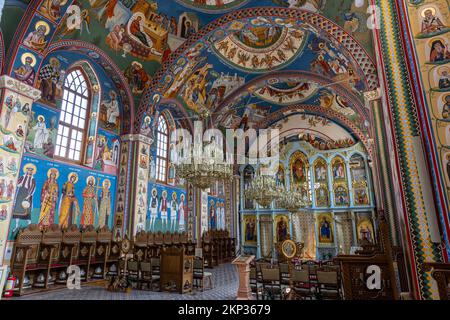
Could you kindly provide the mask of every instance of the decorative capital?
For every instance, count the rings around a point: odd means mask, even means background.
[[[8,89],[28,98],[33,99],[31,100],[35,101],[41,98],[41,91],[37,89],[18,80],[6,75],[2,75],[4,76],[0,76],[0,89]]]
[[[141,134],[126,134],[128,135],[124,135],[121,137],[122,141],[136,141],[145,143],[149,145],[150,145],[153,143],[153,139]]]
[[[370,102],[381,98],[381,92],[380,88],[377,88],[377,89],[370,91],[368,91],[364,92],[364,97],[366,102]]]

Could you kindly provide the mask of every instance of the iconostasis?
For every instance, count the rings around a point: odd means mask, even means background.
[[[367,162],[367,154],[361,143],[354,140],[348,134],[344,135],[334,123],[318,124],[312,129],[302,129],[299,117],[308,118],[301,114],[295,120],[301,133],[282,140],[279,167],[276,177],[277,185],[300,192],[305,201],[310,201],[312,205],[295,213],[289,213],[275,200],[270,207],[263,208],[253,201],[245,198],[245,191],[249,186],[259,167],[249,165],[241,166],[241,199],[240,206],[242,237],[242,247],[244,251],[262,258],[276,257],[276,244],[285,240],[288,235],[293,239],[304,244],[304,254],[306,258],[327,260],[339,253],[350,253],[351,248],[359,245],[361,239],[366,238],[375,241],[373,212],[374,204],[371,176]],[[342,142],[331,140],[333,132],[350,146],[341,147]]]

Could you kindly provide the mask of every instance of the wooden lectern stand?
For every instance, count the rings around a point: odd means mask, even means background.
[[[236,259],[232,261],[232,264],[236,265],[238,269],[239,277],[239,286],[237,296],[237,300],[252,300],[253,298],[251,293],[250,282],[250,262],[256,257],[253,255],[250,256],[246,255],[239,255]]]

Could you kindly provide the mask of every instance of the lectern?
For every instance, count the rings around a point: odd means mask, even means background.
[[[237,296],[237,300],[252,300],[253,298],[251,293],[250,282],[250,262],[256,257],[253,255],[239,255],[236,259],[232,261],[232,264],[236,265],[238,270],[239,276],[239,286]]]

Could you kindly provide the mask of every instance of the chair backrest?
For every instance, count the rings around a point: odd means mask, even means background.
[[[289,264],[285,263],[281,263],[279,264],[280,272],[283,273],[289,273]]]
[[[140,268],[142,272],[151,272],[152,270],[152,266],[150,261],[142,261],[140,264]]]
[[[163,240],[164,244],[167,245],[171,245],[172,243],[172,233],[171,235],[170,231],[166,231],[166,233],[164,233]]]
[[[128,260],[127,265],[128,272],[129,271],[137,272],[138,270],[138,261],[134,260]]]
[[[160,231],[159,231],[155,234],[154,235],[154,244],[157,245],[162,245],[163,243],[163,239],[164,237],[162,232]]]
[[[108,226],[105,225],[97,230],[97,242],[99,242],[110,243],[112,239],[112,232],[113,231],[109,230]]]
[[[273,269],[265,268],[261,268],[262,276],[263,281],[280,281],[280,279],[279,268],[271,268]]]
[[[124,270],[125,268],[125,259],[121,258],[118,260],[119,266],[119,270]]]
[[[156,258],[154,257],[152,258],[151,259],[151,266],[154,267],[160,267],[160,258]]]
[[[263,268],[270,268],[271,266],[271,264],[266,262],[256,262],[256,268],[258,272],[261,272]]]
[[[199,271],[203,271],[204,269],[204,260],[201,258],[195,258],[194,261],[194,270],[198,272]]]
[[[295,282],[301,282],[305,283],[309,282],[309,274],[307,270],[293,270],[292,275],[292,281]]]
[[[335,271],[319,271],[321,270],[317,271],[317,279],[319,283],[320,284],[337,285],[338,283],[337,276],[337,272]]]
[[[146,247],[148,242],[148,235],[145,231],[141,230],[140,232],[136,234],[134,244],[136,246],[142,247]]]
[[[154,245],[154,234],[151,232],[149,232],[148,235],[148,245]]]
[[[95,243],[97,239],[97,232],[94,227],[95,226],[89,225],[82,230],[81,235],[81,241],[87,243]]]
[[[251,268],[250,271],[250,279],[256,279],[257,277],[256,270],[255,268]]]
[[[172,244],[177,245],[180,243],[180,236],[178,232],[174,232],[172,235]]]

